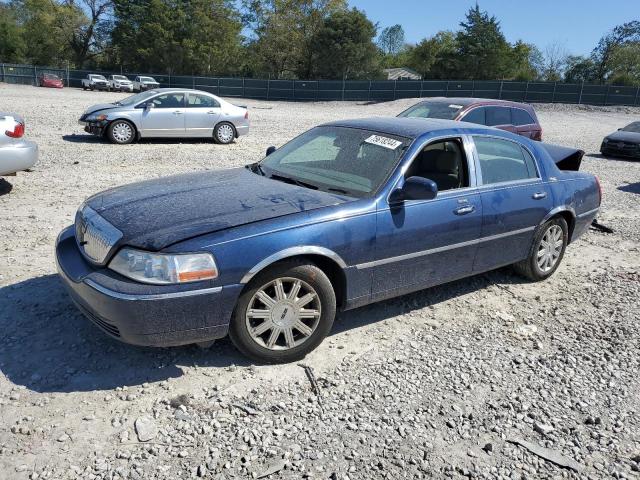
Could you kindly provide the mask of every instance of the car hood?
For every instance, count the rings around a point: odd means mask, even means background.
[[[626,131],[617,131],[611,134],[606,137],[609,141],[623,141],[636,143],[640,143],[640,133]]]
[[[101,111],[117,109],[128,109],[124,107],[121,107],[112,103],[113,104],[99,104],[93,105],[89,107],[85,110],[84,115],[95,113]]]
[[[197,172],[151,180],[115,188],[98,194],[88,199],[87,204],[123,233],[121,244],[148,250],[159,250],[179,241],[205,234],[250,223],[338,204],[350,201],[349,197],[313,190],[277,181],[255,174],[244,167],[226,170],[207,172]]]

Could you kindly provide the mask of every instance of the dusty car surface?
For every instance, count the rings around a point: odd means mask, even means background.
[[[85,78],[81,80],[81,85],[84,90],[96,90],[94,89],[103,90],[109,90],[109,84],[107,80],[103,75],[97,74],[88,74]]]
[[[640,120],[632,123],[605,137],[601,143],[600,151],[603,155],[624,157],[640,159]]]
[[[400,113],[398,117],[414,117],[444,119],[460,121],[489,126],[512,132],[538,141],[542,141],[542,130],[533,107],[529,104],[494,99],[437,97],[422,101]]]
[[[25,120],[17,114],[0,112],[0,176],[11,175],[15,175],[16,172],[25,170],[33,166],[38,161],[38,148],[37,143],[24,139],[25,127]]]
[[[136,76],[133,82],[133,91],[140,92],[151,89],[156,89],[160,87],[160,85],[153,77],[147,76]]]
[[[54,74],[46,73],[41,73],[38,77],[37,85],[41,87],[52,88],[63,88],[64,84],[61,78]]]
[[[100,104],[89,107],[80,118],[79,123],[84,126],[86,132],[105,137],[114,143],[121,144],[131,143],[138,138],[164,137],[193,138],[211,138],[218,143],[227,144],[240,136],[249,134],[249,117],[247,108],[236,106],[208,92],[188,89],[156,89],[137,94],[111,104]]]
[[[123,186],[91,196],[78,210],[75,224],[60,232],[56,247],[57,268],[69,293],[86,316],[111,336],[133,344],[166,346],[208,341],[228,335],[244,354],[261,362],[285,362],[299,359],[316,347],[331,330],[337,310],[345,310],[508,265],[532,280],[546,280],[559,266],[567,245],[584,233],[598,211],[601,197],[596,177],[578,171],[582,151],[542,144],[508,132],[451,121],[398,118],[379,118],[335,122],[315,127],[276,150],[270,147],[263,161],[236,169],[190,173]]]
[[[123,75],[110,75],[108,79],[109,85],[109,90],[122,91],[133,92],[133,82]]]

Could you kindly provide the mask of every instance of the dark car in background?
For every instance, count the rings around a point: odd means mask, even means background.
[[[640,121],[636,121],[628,125],[609,135],[603,139],[600,149],[601,153],[606,156],[616,156],[640,159]]]
[[[63,82],[61,78],[54,74],[47,73],[43,73],[38,76],[38,86],[42,87],[53,88],[63,88],[64,86]]]
[[[542,129],[537,118],[535,111],[531,105],[522,103],[491,99],[469,98],[453,98],[437,97],[422,101],[399,114],[398,117],[429,118],[461,121],[499,128],[538,141],[542,141]]]

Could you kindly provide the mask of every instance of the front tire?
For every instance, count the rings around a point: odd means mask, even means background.
[[[513,265],[516,272],[531,280],[536,281],[544,280],[549,277],[556,271],[560,264],[564,255],[568,241],[568,225],[564,218],[560,217],[550,219],[539,229],[534,238],[533,246],[527,259]]]
[[[318,346],[331,330],[336,312],[336,299],[333,287],[325,273],[314,264],[290,261],[277,264],[256,276],[241,295],[236,306],[231,323],[229,335],[236,347],[246,356],[261,363],[287,363],[301,359]]]
[[[221,144],[228,144],[232,143],[236,136],[236,131],[232,124],[226,122],[222,122],[215,126],[213,134],[215,142]]]
[[[107,137],[112,143],[119,144],[130,144],[135,140],[136,132],[134,125],[130,122],[125,120],[115,120],[109,124],[106,133]]]

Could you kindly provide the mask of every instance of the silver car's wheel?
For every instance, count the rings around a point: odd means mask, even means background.
[[[127,121],[121,120],[116,120],[109,125],[107,132],[108,137],[113,143],[122,144],[127,144],[133,142],[135,135],[135,130],[132,124]]]
[[[300,260],[291,260],[278,263],[258,274],[246,287],[240,296],[233,315],[229,331],[230,338],[240,351],[254,360],[266,363],[280,363],[298,360],[317,347],[330,331],[336,312],[336,296],[333,285],[323,270],[317,266]]]
[[[559,225],[551,225],[545,232],[540,242],[537,254],[537,264],[541,271],[545,273],[553,269],[556,265],[564,247],[563,231]]]
[[[229,144],[234,140],[235,136],[235,129],[231,124],[227,123],[221,123],[216,126],[214,132],[214,138],[218,143],[225,144]]]

